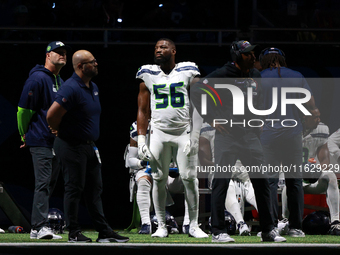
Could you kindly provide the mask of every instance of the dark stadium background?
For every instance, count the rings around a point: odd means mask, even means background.
[[[93,53],[99,64],[99,75],[92,80],[99,86],[102,109],[101,122],[101,135],[97,143],[103,163],[102,170],[104,189],[102,197],[106,216],[113,228],[126,228],[130,224],[132,213],[132,205],[129,201],[129,176],[128,171],[125,167],[123,157],[125,147],[129,142],[129,127],[136,118],[138,86],[134,78],[139,67],[144,64],[153,63],[153,52],[154,44],[159,37],[167,36],[178,42],[177,49],[176,61],[192,61],[197,63],[203,75],[221,66],[230,59],[228,44],[221,46],[201,45],[182,45],[179,37],[172,38],[173,33],[148,33],[147,38],[143,37],[143,33],[136,33],[135,38],[129,37],[129,41],[145,41],[151,43],[143,45],[123,44],[111,44],[106,47],[101,44],[76,43],[68,38],[65,32],[50,32],[42,41],[35,43],[27,43],[23,40],[18,43],[8,43],[14,39],[5,38],[1,27],[6,27],[0,24],[0,50],[1,54],[0,75],[1,82],[0,103],[1,108],[0,115],[0,179],[26,215],[30,215],[34,186],[34,182],[32,161],[28,149],[18,149],[21,143],[16,127],[16,110],[23,85],[28,76],[29,71],[37,64],[43,64],[45,59],[45,42],[60,40],[70,45],[74,51],[81,49],[86,49]],[[257,58],[262,48],[273,46],[281,48],[286,54],[288,66],[303,73],[307,77],[340,77],[339,56],[340,56],[339,31],[331,32],[332,36],[325,37],[321,36],[315,41],[304,44],[286,44],[284,39],[295,40],[296,36],[286,37],[287,33],[279,31],[271,34],[277,39],[283,38],[280,43],[271,44],[265,43],[272,39],[270,33],[261,39],[261,34],[256,38],[262,42],[256,50]],[[340,109],[340,84],[336,84],[320,87],[314,87],[316,101],[322,115],[321,120],[327,124],[331,133],[340,127],[340,119],[337,109]],[[247,32],[252,23],[251,14],[251,5],[247,6],[246,1],[229,1],[230,7],[226,2],[219,7],[225,10],[225,18],[219,23],[210,24],[210,28],[233,28],[234,20],[233,16],[234,2],[239,2],[239,17],[237,27]],[[50,207],[56,207],[62,210],[63,185],[61,176],[51,199]],[[80,41],[102,40],[102,32],[84,33]],[[61,76],[65,80],[72,75],[71,55],[68,55],[68,64],[61,70]],[[138,10],[131,10],[126,27],[134,27],[138,22]],[[90,223],[85,207],[82,204],[80,219],[81,223],[87,227]],[[265,2],[273,5],[272,1],[263,1],[260,6],[266,14],[272,10],[277,10],[278,5],[270,6],[262,3]],[[0,226],[5,228],[11,224],[0,209]],[[278,22],[276,27],[293,27],[290,22]],[[305,2],[317,3],[319,1],[295,1],[301,4],[297,6],[308,9]],[[246,32],[244,37],[238,39],[250,40]],[[156,1],[150,1],[149,5],[155,6]],[[334,20],[333,28],[340,27]],[[334,40],[333,44],[322,44]],[[235,39],[231,35],[230,42]],[[265,27],[266,23],[258,25]]]

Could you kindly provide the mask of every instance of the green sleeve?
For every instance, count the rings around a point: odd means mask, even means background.
[[[32,117],[34,115],[35,111],[32,110],[19,107],[18,106],[17,118],[19,134],[20,134],[22,141],[24,141],[23,137],[26,132],[28,131],[28,127]]]

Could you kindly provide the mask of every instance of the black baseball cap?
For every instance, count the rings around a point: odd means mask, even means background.
[[[258,45],[252,45],[247,41],[242,40],[240,41],[235,42],[235,44],[237,47],[240,53],[246,53],[254,50],[254,48]]]
[[[62,48],[62,47],[66,49],[68,51],[70,51],[72,48],[69,46],[64,44],[63,42],[59,41],[54,41],[50,43],[49,43],[46,49],[46,53],[48,53],[55,50],[55,49]]]

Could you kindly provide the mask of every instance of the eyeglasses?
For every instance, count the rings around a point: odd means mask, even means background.
[[[96,63],[98,63],[96,59],[93,59],[92,61],[80,63],[83,65],[84,64],[89,64],[89,63],[93,65]]]

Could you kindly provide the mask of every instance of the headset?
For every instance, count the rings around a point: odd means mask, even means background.
[[[232,42],[230,50],[230,54],[231,54],[232,61],[236,62],[242,58],[241,53],[239,47],[237,43],[239,42],[235,41],[233,42]]]
[[[281,55],[285,60],[285,55],[283,51],[278,48],[273,47],[269,47],[264,49],[260,52],[259,59],[260,63],[262,59],[265,55],[272,53]]]

